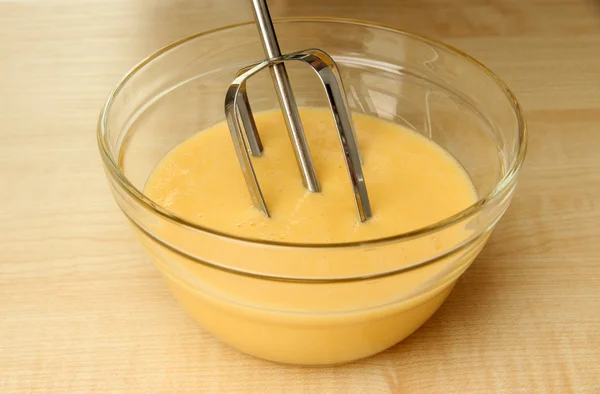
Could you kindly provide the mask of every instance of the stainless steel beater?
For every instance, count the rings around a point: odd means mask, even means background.
[[[362,168],[362,161],[349,108],[347,102],[340,74],[334,61],[327,53],[319,49],[308,49],[303,51],[282,55],[268,8],[266,0],[251,0],[255,19],[267,59],[261,62],[241,69],[227,91],[225,99],[225,114],[234,144],[239,163],[242,169],[254,206],[270,216],[267,206],[255,173],[250,156],[261,156],[263,148],[253,116],[246,88],[246,81],[261,70],[269,68],[302,177],[304,186],[311,192],[320,192],[320,187],[302,125],[292,89],[284,63],[288,61],[300,61],[310,66],[317,74],[325,89],[342,147],[347,168],[351,181],[360,220],[364,222],[373,216],[369,200]],[[239,118],[243,126],[243,133],[240,125]]]

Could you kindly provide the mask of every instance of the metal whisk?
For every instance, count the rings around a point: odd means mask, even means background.
[[[306,139],[292,89],[284,63],[288,61],[300,61],[310,66],[317,74],[325,89],[342,147],[347,168],[351,181],[360,220],[364,222],[370,218],[372,214],[355,133],[340,74],[334,61],[326,52],[318,49],[308,49],[303,51],[282,55],[267,5],[266,0],[251,0],[255,19],[267,59],[261,62],[241,69],[227,91],[225,99],[225,114],[238,159],[254,205],[270,217],[270,215],[253,167],[250,156],[261,156],[263,148],[253,116],[246,88],[246,80],[262,70],[269,67],[302,178],[304,186],[311,192],[320,192],[320,186]],[[238,116],[243,126],[242,131]]]

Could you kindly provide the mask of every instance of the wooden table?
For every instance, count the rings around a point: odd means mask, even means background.
[[[468,393],[600,393],[600,5],[582,0],[493,1],[477,0],[372,0],[367,3],[359,0],[271,0],[273,15],[330,15],[374,20],[427,34],[458,46],[486,63],[512,87],[524,107],[530,130],[530,148],[517,195],[485,251],[460,281],[445,305],[423,328],[402,343],[377,357],[335,368],[299,368],[280,366],[245,356],[215,340],[194,323],[173,300],[154,267],[147,262],[108,191],[95,142],[97,114],[110,89],[134,63],[165,44],[198,31],[250,19],[250,10],[245,0],[178,1],[114,0],[63,1],[3,0],[0,9],[0,393],[83,393],[90,392],[157,393],[211,392]]]

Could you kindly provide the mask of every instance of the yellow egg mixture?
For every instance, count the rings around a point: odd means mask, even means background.
[[[150,199],[179,216],[197,224],[223,233],[255,239],[293,243],[335,243],[361,241],[396,235],[430,225],[457,213],[475,202],[477,197],[469,177],[451,155],[423,136],[394,124],[362,114],[353,117],[364,165],[364,173],[374,217],[364,224],[359,221],[353,195],[338,136],[329,111],[318,109],[300,109],[301,115],[322,192],[312,194],[303,186],[282,116],[279,111],[258,113],[255,120],[264,146],[264,154],[253,161],[271,216],[267,217],[253,206],[237,160],[227,125],[223,123],[202,131],[177,146],[160,161],[147,181],[145,192]],[[384,280],[355,284],[301,284],[269,282],[211,269],[169,252],[160,251],[146,240],[145,245],[151,251],[175,295],[192,316],[213,334],[245,352],[274,361],[303,364],[333,364],[367,356],[387,348],[413,332],[438,308],[451,290],[452,282],[414,303],[375,308],[390,301],[405,288],[417,287],[436,275],[450,264],[428,267]],[[212,254],[212,261],[218,259],[250,271],[254,268],[262,272],[270,266],[282,276],[299,274],[297,261],[304,259],[300,269],[310,274],[318,273],[332,277],[347,275],[349,271],[385,260],[391,264],[407,264],[418,255],[436,255],[436,245],[430,242],[414,243],[413,249],[404,247],[405,253],[368,261],[361,253],[347,253],[342,260],[330,261],[327,252],[305,252],[301,249],[286,252],[284,261],[266,249],[244,249],[233,241],[230,247],[221,247]],[[214,241],[200,241],[163,230],[162,239],[177,238],[182,249],[209,250]]]

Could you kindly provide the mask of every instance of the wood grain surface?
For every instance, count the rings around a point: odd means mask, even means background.
[[[108,191],[95,142],[96,118],[108,92],[125,72],[140,59],[169,42],[206,29],[251,19],[247,0],[192,1],[106,0],[66,1],[0,0],[0,393],[184,393],[191,392],[480,393],[600,393],[600,5],[582,0],[425,0],[270,0],[274,16],[323,15],[368,19],[420,32],[453,44],[486,63],[512,87],[524,107],[530,130],[529,153],[514,202],[482,255],[460,280],[446,304],[422,329],[391,350],[361,362],[334,368],[299,368],[276,365],[243,355],[212,338],[192,321],[175,302],[152,265],[147,262]]]

